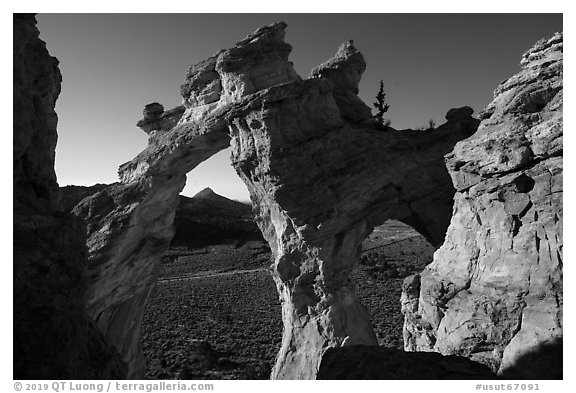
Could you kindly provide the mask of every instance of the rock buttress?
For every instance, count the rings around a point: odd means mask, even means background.
[[[420,274],[419,283],[412,278],[406,283],[403,298],[405,317],[405,349],[412,351],[429,351],[466,356],[487,365],[507,378],[555,378],[562,375],[561,356],[562,316],[562,268],[563,124],[562,33],[541,41],[523,55],[520,72],[502,83],[495,91],[494,99],[481,115],[483,119],[476,133],[471,137],[458,143],[445,160],[456,190],[454,212],[444,243],[434,256],[434,261]],[[541,348],[547,355],[538,362],[523,362],[524,357],[537,357]]]
[[[114,349],[109,346],[86,312],[86,296],[87,284],[84,274],[87,258],[85,223],[75,216],[59,211],[59,190],[54,169],[57,118],[54,109],[60,90],[61,78],[57,60],[49,55],[36,27],[34,15],[14,14],[14,139],[13,174],[14,178],[13,255],[14,312],[13,327],[14,379],[112,379],[123,378],[127,369]]]

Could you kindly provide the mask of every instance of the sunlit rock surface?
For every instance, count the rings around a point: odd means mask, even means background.
[[[176,125],[180,119],[185,109],[184,106],[179,106],[168,111],[164,111],[164,107],[158,103],[152,103],[145,106],[143,113],[143,118],[137,122],[137,126],[147,133],[149,134],[160,131],[168,131]]]
[[[457,110],[459,114],[432,132],[406,130],[378,132],[369,111],[357,96],[359,80],[365,66],[363,56],[349,43],[342,44],[335,57],[312,71],[312,78],[304,80],[297,75],[288,59],[291,48],[283,39],[286,25],[281,22],[260,29],[231,48],[190,67],[181,90],[185,109],[176,125],[168,130],[155,124],[169,112],[155,104],[148,108],[140,125],[149,135],[149,147],[119,169],[120,181],[83,200],[73,210],[87,221],[89,235],[88,246],[90,252],[88,310],[109,342],[116,347],[130,367],[129,377],[143,377],[144,362],[138,340],[144,305],[156,278],[156,269],[174,234],[173,219],[186,174],[207,158],[230,145],[234,167],[249,189],[257,222],[274,255],[273,274],[283,306],[284,333],[282,346],[271,378],[313,379],[317,374],[322,354],[330,347],[358,344],[377,344],[366,310],[357,299],[347,277],[360,256],[361,243],[374,227],[393,217],[411,225],[436,245],[442,244],[451,215],[454,191],[443,158],[458,141],[473,134],[478,124],[470,109]]]
[[[433,262],[416,278],[410,277],[404,284],[403,305],[405,316],[405,349],[412,351],[435,351],[445,354],[458,354],[483,363],[505,376],[517,378],[555,378],[562,375],[561,350],[563,294],[562,226],[563,222],[563,38],[561,33],[540,41],[522,56],[520,72],[502,83],[494,92],[494,99],[481,115],[482,121],[474,136],[456,144],[454,150],[445,157],[456,190],[454,212],[443,246],[435,253]],[[547,354],[539,361],[523,361],[524,356],[537,360],[540,348]]]

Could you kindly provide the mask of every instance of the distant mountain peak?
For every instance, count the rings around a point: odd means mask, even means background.
[[[193,196],[193,198],[210,198],[216,196],[220,196],[214,192],[210,187],[206,187]]]
[[[180,195],[179,211],[181,215],[184,211],[188,214],[194,216],[217,215],[221,215],[233,217],[253,217],[252,208],[251,204],[247,204],[229,199],[214,192],[211,188],[208,187],[195,194],[192,198]]]

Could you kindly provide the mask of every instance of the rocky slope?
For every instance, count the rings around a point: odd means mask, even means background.
[[[231,200],[214,193],[210,188],[206,188],[190,198],[180,195],[180,202],[174,218],[175,234],[171,244],[172,247],[178,246],[201,247],[211,244],[233,243],[239,244],[249,240],[263,240],[262,235],[255,223],[251,205]]]
[[[563,213],[563,38],[561,33],[539,42],[522,56],[520,72],[502,83],[494,92],[494,99],[481,115],[482,121],[474,136],[456,144],[454,150],[445,157],[456,190],[454,211],[444,244],[435,254],[434,261],[419,276],[408,279],[403,296],[405,315],[405,349],[413,351],[435,351],[445,354],[459,354],[485,364],[504,376],[518,378],[555,378],[562,375],[561,349],[563,302],[563,244],[562,235]],[[537,362],[522,362],[522,357],[536,358],[541,348],[547,355]]]
[[[49,55],[44,42],[40,40],[34,15],[14,14],[14,83],[13,87],[14,121],[13,183],[14,187],[13,244],[13,279],[14,379],[112,379],[125,377],[126,368],[116,351],[109,346],[86,312],[86,297],[87,283],[84,277],[84,270],[87,260],[85,225],[83,221],[59,210],[59,190],[54,169],[57,118],[54,108],[60,89],[61,78],[57,60]]]

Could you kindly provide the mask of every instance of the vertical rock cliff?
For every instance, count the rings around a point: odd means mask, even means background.
[[[446,163],[456,191],[453,216],[443,246],[434,254],[434,261],[417,277],[410,277],[404,284],[403,305],[405,316],[405,349],[412,351],[435,351],[445,354],[458,354],[483,363],[508,378],[561,378],[563,282],[562,231],[563,213],[563,38],[561,33],[540,41],[522,56],[520,72],[502,83],[494,92],[494,99],[481,115],[482,121],[474,136],[456,144],[454,150],[446,156]]]
[[[73,215],[61,213],[58,208],[59,190],[54,169],[57,118],[54,109],[60,90],[61,77],[57,60],[49,55],[44,43],[39,38],[35,17],[31,15],[14,14],[14,85],[13,89],[14,111],[14,140],[13,163],[14,208],[13,223],[14,245],[13,267],[14,299],[14,379],[77,379],[122,378],[125,374],[125,367],[114,350],[110,348],[87,314],[85,293],[87,288],[84,271],[88,256],[84,222]]]

